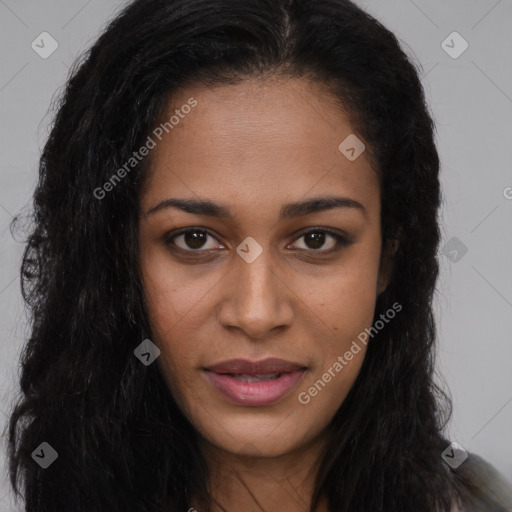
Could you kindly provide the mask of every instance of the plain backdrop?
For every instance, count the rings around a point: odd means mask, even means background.
[[[466,449],[487,458],[512,483],[512,206],[512,0],[360,0],[359,4],[395,33],[408,53],[419,66],[428,101],[437,125],[437,139],[442,165],[442,183],[444,198],[442,217],[443,242],[440,252],[441,274],[435,303],[438,326],[438,380],[450,390],[455,405],[449,435]],[[20,259],[24,245],[11,236],[9,224],[13,216],[30,208],[37,177],[38,157],[48,134],[50,104],[65,82],[71,63],[93,42],[108,20],[125,2],[117,0],[0,0],[0,149],[0,348],[0,429],[4,427],[18,388],[19,354],[29,332],[27,316],[21,299],[19,276]],[[40,41],[42,31],[49,33],[59,46],[48,58],[42,58],[31,46],[33,41]],[[0,511],[14,512],[4,468],[0,480]],[[0,465],[5,461],[5,446],[2,438]]]

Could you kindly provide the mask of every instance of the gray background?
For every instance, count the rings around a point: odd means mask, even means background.
[[[437,138],[442,164],[442,184],[445,201],[443,209],[443,244],[450,243],[440,254],[441,272],[436,303],[439,337],[439,380],[449,387],[454,400],[454,413],[450,426],[450,437],[469,451],[477,453],[493,463],[512,483],[512,264],[512,69],[512,0],[367,0],[357,2],[395,32],[407,51],[423,67],[422,78],[437,126]],[[79,53],[91,44],[109,19],[125,2],[117,0],[0,0],[0,28],[2,64],[0,68],[0,179],[0,348],[0,429],[4,428],[7,416],[17,389],[18,358],[28,331],[27,317],[21,299],[18,273],[23,244],[13,239],[9,230],[9,222],[16,213],[29,209],[37,177],[38,158],[48,133],[51,102],[65,82],[69,67]],[[60,46],[49,58],[43,60],[30,46],[43,31],[49,32]],[[440,45],[454,31],[460,33],[470,46],[457,58],[451,58]],[[0,511],[14,512],[4,469],[0,479]],[[457,40],[446,42],[456,51],[462,48]],[[5,446],[1,444],[0,463],[5,460]]]

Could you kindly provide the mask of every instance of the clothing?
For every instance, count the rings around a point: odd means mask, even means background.
[[[476,454],[470,453],[467,460],[462,463],[467,466],[464,470],[470,470],[477,482],[478,486],[478,490],[473,493],[473,497],[461,507],[454,507],[451,512],[512,512],[512,484],[506,480],[504,476],[493,467],[492,465]]]

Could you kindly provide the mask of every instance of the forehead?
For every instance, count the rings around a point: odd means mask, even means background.
[[[201,86],[190,87],[174,94],[168,104],[160,126],[168,122],[159,139],[153,136],[156,145],[151,154],[151,164],[145,192],[154,199],[164,199],[165,194],[207,197],[213,196],[226,203],[237,199],[260,204],[305,196],[310,190],[312,194],[338,192],[357,196],[361,199],[378,194],[378,180],[366,151],[352,162],[339,149],[340,144],[355,132],[348,115],[325,86],[302,79],[271,78],[264,81],[247,80],[235,85]],[[193,104],[193,108],[184,107]]]

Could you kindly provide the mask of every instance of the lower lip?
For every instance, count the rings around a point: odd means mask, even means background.
[[[279,400],[289,393],[297,384],[305,370],[301,369],[290,373],[282,373],[280,377],[275,379],[255,382],[243,382],[224,374],[215,373],[211,371],[206,371],[206,375],[215,388],[226,398],[237,405],[256,406],[268,405]]]

